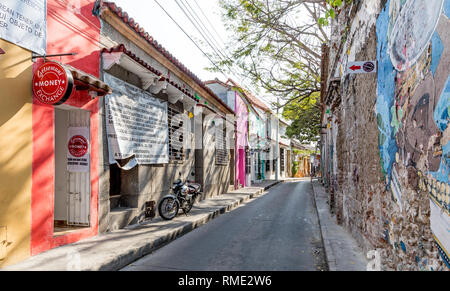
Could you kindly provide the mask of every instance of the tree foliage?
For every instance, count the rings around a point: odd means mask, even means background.
[[[274,108],[285,108],[285,117],[294,122],[288,130],[292,137],[300,137],[305,141],[318,139],[313,135],[318,133],[315,126],[318,109],[315,105],[317,100],[317,95],[320,90],[320,78],[321,44],[328,41],[326,28],[318,24],[319,19],[325,17],[327,11],[324,1],[308,0],[220,0],[224,19],[228,30],[233,32],[233,38],[227,46],[228,58],[216,57],[216,62],[223,69],[239,68],[241,75],[270,94],[279,98],[280,102],[272,104]]]
[[[289,138],[293,138],[306,143],[318,141],[320,133],[321,125],[320,116],[321,118],[320,99],[320,93],[315,92],[311,97],[302,101],[294,101],[285,106],[283,113],[283,117],[292,121],[291,125],[287,128],[286,133]]]

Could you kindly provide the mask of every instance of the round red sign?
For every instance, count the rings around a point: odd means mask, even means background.
[[[33,77],[33,92],[36,98],[42,103],[52,105],[59,105],[64,103],[71,95],[73,88],[73,79],[72,75],[69,71],[59,64],[54,62],[47,62],[40,66],[36,71]]]
[[[88,143],[85,137],[84,137],[80,135],[76,135],[78,136],[74,136],[69,140],[68,147],[69,153],[73,156],[77,158],[83,157],[83,156],[87,154],[88,150]]]

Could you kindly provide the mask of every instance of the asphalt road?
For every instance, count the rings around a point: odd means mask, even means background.
[[[286,182],[272,188],[265,195],[252,200],[231,212],[220,216],[203,226],[181,237],[164,247],[122,269],[126,271],[273,271],[310,271],[327,270],[326,262],[311,185],[309,181],[300,182]]]

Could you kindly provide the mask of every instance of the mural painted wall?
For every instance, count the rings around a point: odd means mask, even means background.
[[[395,211],[406,219],[415,219],[410,217],[410,210],[415,206],[410,204],[412,200],[410,193],[417,196],[428,195],[430,203],[430,222],[433,238],[442,260],[450,268],[449,254],[450,248],[450,143],[449,114],[450,100],[450,0],[435,0],[431,1],[419,0],[389,0],[377,19],[376,29],[377,37],[378,87],[376,109],[378,123],[380,158],[387,189],[391,191],[393,200],[398,207]],[[392,245],[405,251],[408,246],[406,239],[396,236],[393,229],[400,226],[394,218],[388,231]],[[427,265],[418,256],[416,260],[419,265]]]

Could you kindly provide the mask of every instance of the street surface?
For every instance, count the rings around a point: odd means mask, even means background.
[[[271,271],[314,271],[327,270],[325,255],[310,181],[285,182],[268,190],[267,194],[252,200],[231,212],[218,217],[205,225],[181,237],[162,248],[122,269],[126,271]]]

